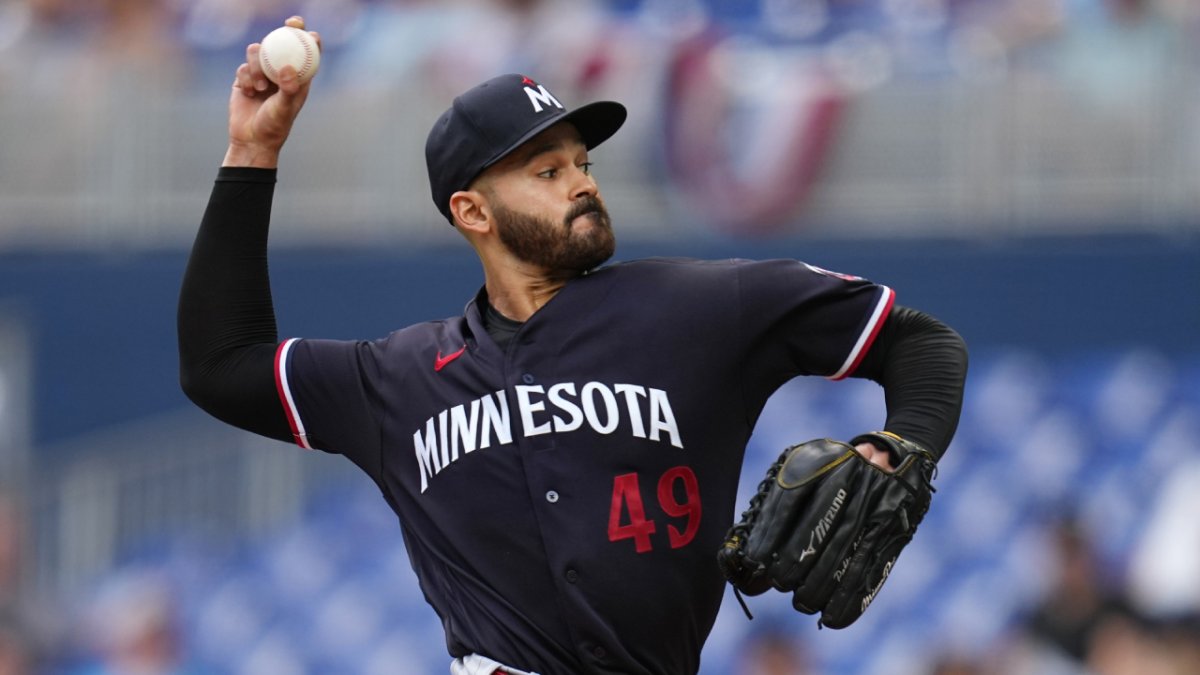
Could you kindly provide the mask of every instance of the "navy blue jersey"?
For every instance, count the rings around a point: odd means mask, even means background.
[[[423,593],[443,622],[451,655],[479,653],[515,667],[545,673],[692,673],[698,671],[701,648],[715,620],[725,587],[714,557],[732,520],[745,446],[766,400],[780,385],[799,374],[841,378],[853,371],[888,314],[894,295],[889,288],[794,261],[702,261],[655,259],[607,266],[570,282],[524,324],[503,350],[488,336],[481,319],[482,291],[461,317],[411,326],[376,341],[285,340],[278,349],[275,378],[298,444],[343,454],[372,476],[397,516]]]

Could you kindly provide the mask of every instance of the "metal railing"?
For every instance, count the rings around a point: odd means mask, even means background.
[[[313,492],[354,475],[358,470],[342,458],[303,450],[228,427],[194,410],[182,410],[89,435],[71,443],[71,448],[56,448],[54,455],[76,458],[36,472],[24,497],[32,527],[33,586],[57,596],[90,582],[127,558],[159,545],[196,540],[219,547],[296,521]]]

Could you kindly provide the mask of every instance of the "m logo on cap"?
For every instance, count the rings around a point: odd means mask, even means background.
[[[552,105],[560,109],[564,109],[564,107],[543,85],[537,84],[537,90],[532,89],[529,85],[534,85],[535,83],[527,77],[523,78],[524,90],[530,100],[535,112],[539,113],[543,112],[543,105],[547,106]]]

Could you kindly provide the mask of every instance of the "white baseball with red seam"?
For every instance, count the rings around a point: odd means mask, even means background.
[[[320,62],[320,51],[315,38],[307,31],[285,25],[272,31],[260,42],[259,60],[265,76],[273,82],[278,83],[280,70],[288,64],[295,68],[299,82],[304,83],[311,79],[318,69]]]

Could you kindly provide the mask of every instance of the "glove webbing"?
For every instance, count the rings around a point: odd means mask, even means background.
[[[748,508],[742,514],[741,521],[732,527],[729,534],[739,540],[745,539],[749,529],[756,522],[761,511],[761,505],[766,496],[772,482],[776,480],[778,474],[789,452],[790,448],[781,452],[778,458],[769,468],[763,480],[758,484],[755,494],[751,497]],[[733,588],[735,596],[749,621],[754,619],[739,589],[734,584]]]

